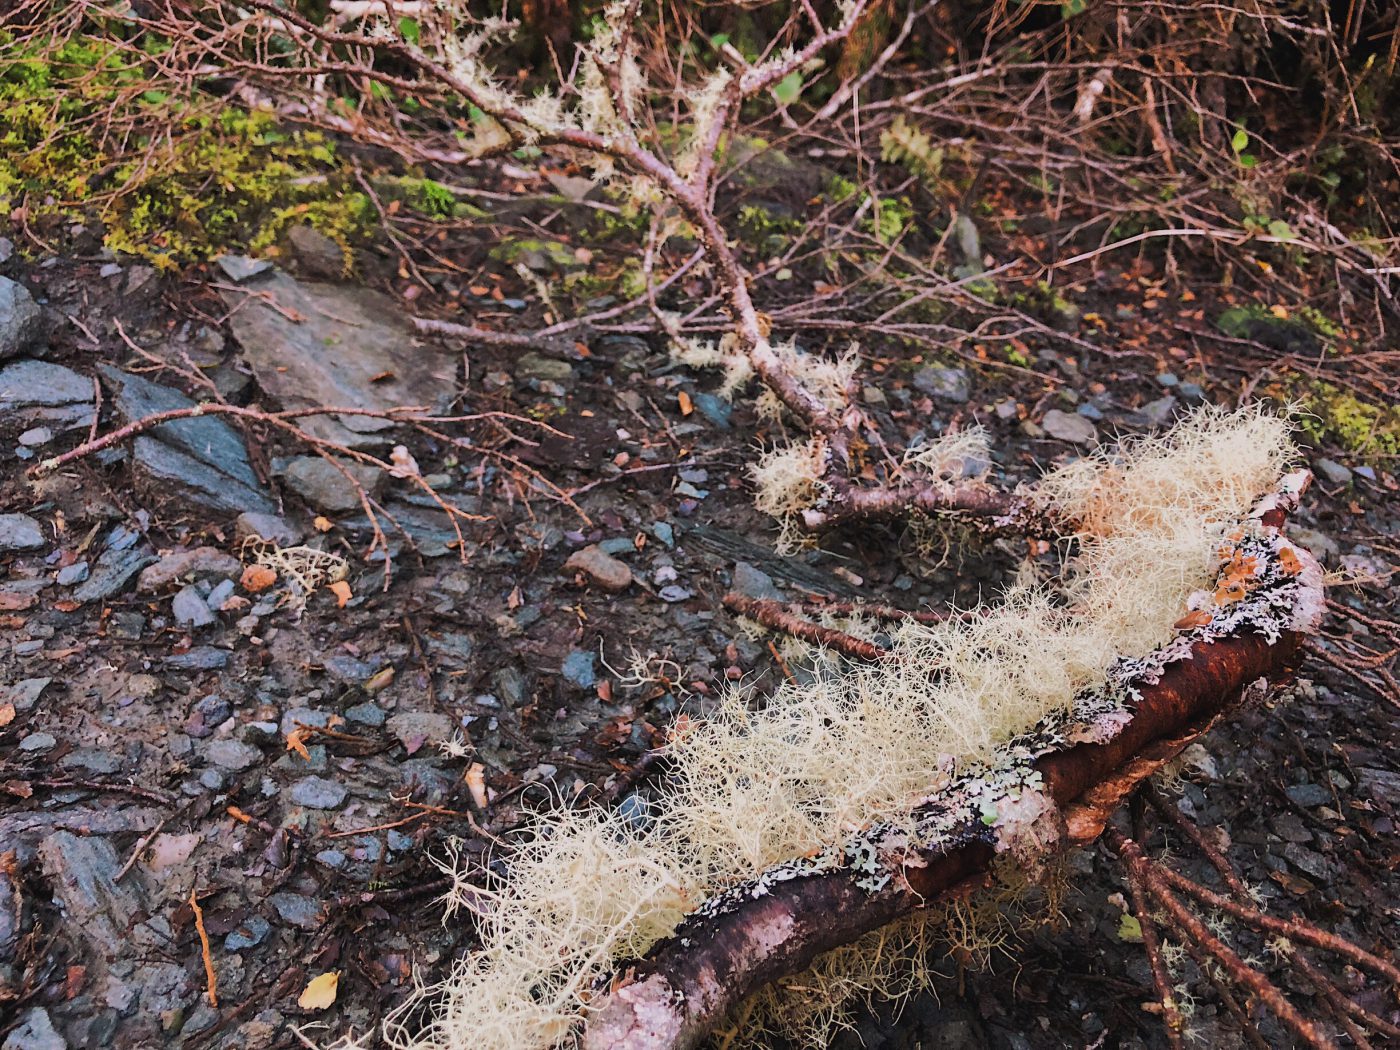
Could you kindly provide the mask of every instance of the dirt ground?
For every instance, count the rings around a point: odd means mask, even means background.
[[[702,716],[726,678],[772,683],[783,671],[720,604],[723,592],[874,600],[913,609],[989,596],[1023,550],[955,548],[940,564],[897,529],[828,536],[813,552],[780,557],[770,524],[753,509],[744,468],[757,442],[775,437],[746,400],[719,402],[712,379],[674,366],[658,342],[619,332],[532,350],[451,345],[424,348],[451,376],[453,411],[512,413],[511,436],[473,423],[477,454],[421,434],[395,433],[444,497],[473,514],[460,552],[447,519],[406,478],[376,478],[382,503],[414,509],[419,553],[389,529],[393,564],[361,557],[370,533],[360,511],[285,473],[294,442],[253,425],[248,459],[282,529],[346,558],[348,593],[320,587],[299,608],[284,574],[266,591],[248,587],[245,525],[148,469],[124,443],[30,484],[26,469],[86,438],[91,412],[41,418],[0,391],[1,510],[39,523],[41,541],[0,552],[0,1038],[10,1047],[290,1047],[373,1031],[419,980],[434,981],[473,943],[468,921],[442,922],[440,860],[453,841],[471,866],[501,868],[491,849],[530,806],[600,799],[641,809],[654,768],[645,759],[678,714]],[[1177,805],[1216,836],[1274,913],[1300,914],[1385,953],[1400,945],[1399,756],[1393,706],[1321,659],[1310,656],[1290,693],[1218,727],[1191,754]],[[1105,266],[1081,284],[1079,325],[1101,331],[1101,354],[1044,328],[1025,335],[1026,363],[1011,369],[867,346],[867,408],[899,437],[978,420],[992,431],[997,477],[1008,484],[1083,450],[1083,439],[1154,430],[1194,401],[1233,402],[1258,374],[1263,345],[1213,336],[1210,321],[1227,303],[1209,274],[1168,282],[1146,264]],[[942,958],[937,994],[861,1015],[839,1047],[1165,1047],[1143,949],[1120,935],[1122,886],[1110,861],[1092,850],[1067,859],[1054,921],[1022,930],[982,971]],[[211,265],[177,278],[101,258],[12,259],[2,267],[45,307],[49,337],[22,355],[100,382],[100,434],[122,424],[118,393],[103,363],[197,398],[211,375],[233,402],[279,408],[248,368]],[[1320,479],[1299,519],[1300,538],[1328,563],[1372,582],[1334,590],[1337,603],[1386,619],[1400,550],[1392,469],[1325,446],[1307,451]],[[1209,978],[1188,961],[1179,977],[1194,999],[1197,1046],[1245,1045]],[[1335,614],[1328,628],[1383,650],[1394,646],[1368,621]],[[335,1005],[313,1011],[297,1004],[310,979],[340,973]],[[480,315],[524,331],[533,315],[496,299]],[[1274,975],[1299,1004],[1311,1003],[1313,988],[1277,962]],[[201,914],[218,995],[213,1002],[192,898]],[[1266,1014],[1257,1020],[1270,1046],[1289,1042]],[[565,563],[585,549],[603,574]],[[1369,1005],[1395,1021],[1394,1001]]]

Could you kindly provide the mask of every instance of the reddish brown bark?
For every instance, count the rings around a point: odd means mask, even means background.
[[[897,878],[874,893],[858,887],[847,872],[808,876],[774,884],[764,894],[714,918],[693,917],[623,974],[587,1022],[583,1045],[590,1050],[653,1050],[693,1047],[738,1003],[771,981],[806,969],[819,955],[926,906],[971,880],[980,884],[994,855],[993,847],[972,826],[953,848],[924,851],[908,859]],[[1101,789],[1118,781],[1123,792],[1196,736],[1253,681],[1282,675],[1297,653],[1300,636],[1289,632],[1273,645],[1257,635],[1199,643],[1189,659],[1167,665],[1158,684],[1145,686],[1133,718],[1112,741],[1102,744],[1082,744],[1042,757],[1036,764],[1051,797],[1078,825],[1080,833],[1065,836],[1066,845],[1092,838],[1104,825],[1091,817],[1114,804],[1113,791],[1105,798]]]

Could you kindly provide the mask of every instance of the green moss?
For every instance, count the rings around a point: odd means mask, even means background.
[[[293,222],[311,224],[348,250],[368,239],[378,216],[342,166],[334,143],[315,131],[283,129],[270,114],[219,104],[218,112],[209,112],[175,96],[141,87],[148,81],[139,58],[96,35],[77,35],[46,54],[47,41],[21,41],[0,34],[0,210],[24,205],[31,226],[59,230],[74,223],[99,223],[106,247],[170,269],[230,250],[270,251],[285,227]],[[424,185],[422,211],[435,215],[443,196]],[[145,44],[147,54],[161,50],[163,43],[156,39]]]
[[[1299,420],[1300,428],[1315,441],[1332,440],[1347,450],[1360,455],[1400,455],[1400,407],[1376,405],[1362,400],[1328,383],[1315,381],[1302,392]]]

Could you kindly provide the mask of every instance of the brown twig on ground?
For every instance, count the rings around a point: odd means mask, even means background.
[[[192,887],[188,901],[193,913],[194,920],[201,948],[201,953],[206,979],[206,994],[211,1007],[218,1008],[217,991],[217,977],[212,958],[210,940],[205,925],[203,912],[198,902],[196,891]]]
[[[1157,927],[1152,917],[1148,894],[1144,886],[1135,878],[1129,880],[1128,893],[1133,913],[1138,920],[1143,946],[1161,1006],[1165,1030],[1169,1046],[1174,1050],[1181,1050],[1184,1021],[1181,1011],[1172,994],[1172,983],[1162,958]]]
[[[880,659],[888,652],[880,646],[837,630],[812,623],[798,613],[784,608],[782,604],[775,601],[752,598],[733,591],[723,596],[723,603],[727,608],[764,626],[812,643],[829,648],[852,658],[871,661]]]

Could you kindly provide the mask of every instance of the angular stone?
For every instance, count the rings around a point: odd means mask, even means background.
[[[123,865],[111,843],[98,835],[80,836],[61,830],[45,838],[37,849],[56,901],[64,912],[65,928],[87,942],[100,962],[133,956],[132,930],[150,914],[143,879],[137,871],[128,872],[119,886],[114,880]]]
[[[452,739],[457,727],[448,715],[431,712],[400,712],[387,719],[388,730],[403,744],[410,755],[414,754],[426,744],[439,744]]]
[[[1353,472],[1342,464],[1327,458],[1321,458],[1314,462],[1315,469],[1329,484],[1337,486],[1349,486],[1353,480]]]
[[[88,578],[71,592],[71,599],[83,603],[106,599],[118,593],[146,566],[158,559],[144,550],[132,548],[120,549],[108,547],[99,555]]]
[[[180,580],[206,576],[228,576],[240,574],[242,567],[241,562],[235,557],[214,547],[204,546],[167,555],[141,572],[137,586],[139,591],[146,592],[158,591]]]
[[[303,807],[326,810],[338,808],[344,802],[348,792],[345,786],[335,781],[312,775],[304,778],[292,786],[290,793],[291,800],[296,804]]]
[[[0,370],[0,419],[12,415],[34,422],[43,422],[63,428],[91,425],[94,406],[94,392],[92,380],[64,367],[47,362],[27,359],[14,362]]]
[[[295,545],[301,538],[301,531],[278,515],[265,513],[248,512],[239,515],[235,522],[235,535],[237,539],[242,540],[255,537],[282,547]]]
[[[339,244],[310,225],[300,224],[289,229],[285,237],[297,270],[315,278],[334,280],[346,276],[346,259],[344,251]]]
[[[745,596],[756,599],[781,601],[785,596],[779,591],[771,577],[747,562],[736,562],[732,578],[732,589]]]
[[[187,585],[176,594],[172,602],[172,613],[177,625],[199,628],[217,622],[217,618],[209,606],[204,597],[194,585]]]
[[[271,511],[275,505],[261,490],[251,488],[230,478],[196,458],[146,435],[137,436],[133,446],[134,461],[152,482],[176,485],[186,498],[213,511],[234,514],[249,510]]]
[[[361,508],[359,495],[347,477],[331,463],[318,456],[303,456],[292,459],[283,472],[283,478],[287,485],[315,508],[331,513],[343,513]],[[385,473],[371,465],[342,461],[341,466],[373,497],[383,485]]]
[[[1091,444],[1095,442],[1097,435],[1096,429],[1091,421],[1077,414],[1067,413],[1058,409],[1051,409],[1045,413],[1042,422],[1045,432],[1058,440],[1079,444]]]
[[[568,362],[545,356],[533,351],[529,351],[519,357],[515,363],[515,375],[518,380],[536,380],[566,383],[574,378],[574,369]]]
[[[47,543],[42,527],[35,519],[23,514],[0,514],[0,552],[36,550],[44,547]]]
[[[216,670],[224,668],[227,664],[230,656],[229,652],[212,646],[202,645],[193,647],[185,653],[173,655],[164,659],[164,665],[169,668],[179,670]]]
[[[920,369],[914,376],[912,381],[915,388],[935,398],[953,403],[966,403],[970,396],[970,381],[967,371],[963,369],[930,366]]]
[[[268,899],[283,921],[304,929],[312,929],[319,925],[321,907],[315,900],[304,895],[287,892],[279,892],[271,895]]]
[[[47,1011],[41,1007],[32,1007],[19,1018],[20,1023],[9,1034],[0,1046],[0,1050],[67,1050],[68,1045],[65,1039],[57,1032]]]
[[[566,571],[582,573],[607,591],[620,592],[627,589],[633,581],[633,575],[630,568],[624,563],[601,550],[597,545],[590,545],[573,553],[563,566]]]
[[[0,277],[0,359],[16,356],[38,343],[43,338],[43,327],[42,312],[27,289],[22,285],[6,277]]]
[[[248,769],[261,762],[263,758],[262,752],[257,747],[232,739],[221,739],[211,742],[205,749],[205,757],[216,766],[236,772]]]
[[[299,282],[286,274],[276,271],[249,277],[244,284],[255,296],[240,288],[221,292],[232,313],[228,322],[262,390],[285,408],[340,407],[381,411],[406,405],[421,405],[433,410],[445,408],[455,393],[456,358],[440,352],[420,340],[404,318],[402,308],[389,297],[366,288]],[[381,433],[395,426],[390,420],[355,415],[307,417],[298,424],[315,436],[354,446],[383,443]]]

